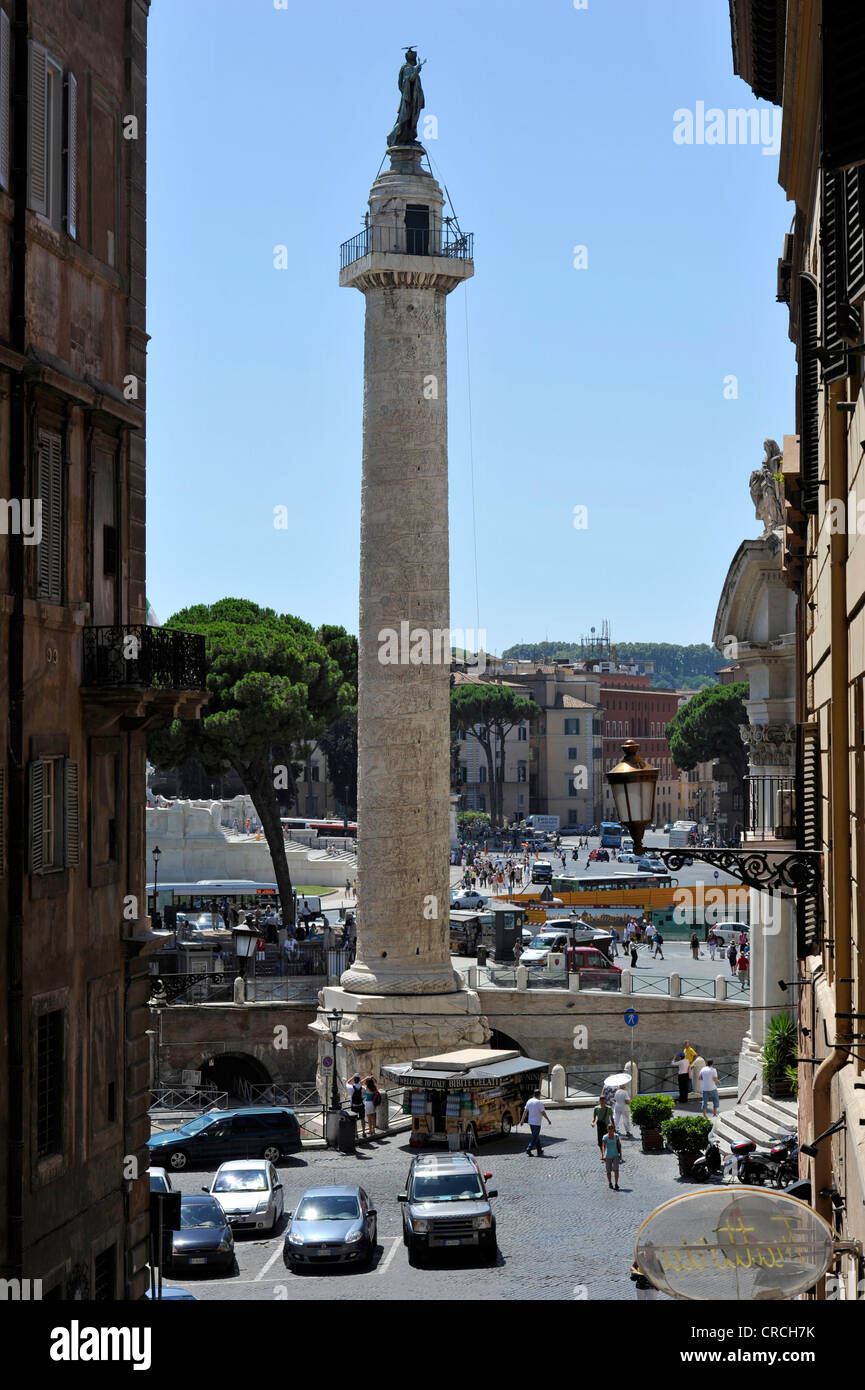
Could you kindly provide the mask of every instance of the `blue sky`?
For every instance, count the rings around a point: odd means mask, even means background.
[[[475,278],[448,298],[452,628],[484,628],[489,651],[547,637],[571,641],[609,618],[614,640],[709,642],[721,585],[741,539],[760,534],[746,486],[767,438],[794,432],[794,363],[785,307],[775,303],[776,262],[794,211],[777,184],[777,156],[754,144],[675,144],[675,111],[765,107],[733,73],[727,0],[591,0],[579,11],[572,0],[374,0],[287,0],[154,0],[149,26],[148,177],[148,596],[161,620],[187,604],[236,595],[319,622],[357,627],[363,323],[363,296],[338,286],[339,244],[358,230],[398,106],[396,75],[407,43],[425,59],[426,113],[438,121],[438,138],[426,141],[433,169],[447,186],[463,229],[475,233]],[[469,408],[472,422],[478,576],[475,586]],[[288,247],[288,270],[273,268],[277,245]],[[288,507],[289,529],[273,527],[278,506]],[[585,529],[574,528],[575,506],[587,508]],[[587,247],[587,268],[574,268],[577,246]]]

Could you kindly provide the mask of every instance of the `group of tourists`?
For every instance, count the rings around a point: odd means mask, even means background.
[[[609,1188],[619,1192],[619,1174],[620,1166],[624,1160],[621,1141],[622,1137],[633,1138],[630,1109],[630,1099],[624,1086],[608,1086],[604,1088],[592,1113],[591,1126],[595,1129],[601,1159],[604,1163]]]
[[[372,1138],[376,1136],[376,1112],[383,1099],[374,1077],[370,1075],[362,1079],[357,1071],[346,1083],[350,1109],[361,1126],[362,1136]]]
[[[637,950],[640,945],[647,946],[652,959],[659,958],[664,959],[663,951],[664,937],[649,918],[643,919],[630,918],[622,931],[621,942],[617,928],[611,928],[611,938],[610,957],[618,957],[621,943],[624,955],[629,955],[632,969],[636,967],[638,960]]]
[[[514,856],[498,856],[494,858],[480,853],[475,853],[466,864],[463,874],[463,886],[467,889],[484,889],[501,894],[507,891],[513,892],[517,886],[521,886],[528,874],[529,857],[526,853],[521,860]]]

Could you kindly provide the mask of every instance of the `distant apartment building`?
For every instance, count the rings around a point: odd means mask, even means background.
[[[680,809],[680,772],[673,760],[666,737],[666,727],[680,707],[680,695],[674,690],[652,689],[650,674],[642,674],[631,668],[598,662],[599,698],[603,711],[603,767],[605,773],[622,759],[621,745],[625,739],[632,738],[638,742],[640,755],[646,762],[659,769],[656,797],[656,821],[663,822],[676,820]],[[603,819],[615,819],[615,808],[609,785],[604,776],[603,791]]]
[[[7,519],[0,541],[0,646],[6,659],[0,689],[0,1040],[0,1278],[41,1280],[43,1299],[136,1299],[146,1288],[149,1226],[148,951],[156,946],[146,914],[144,861],[145,729],[160,720],[196,716],[204,702],[204,639],[145,626],[145,243],[146,25],[149,0],[88,0],[88,4],[0,0],[0,433],[0,488]]]

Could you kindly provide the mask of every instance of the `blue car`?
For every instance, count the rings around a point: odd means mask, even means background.
[[[177,1172],[194,1163],[216,1168],[228,1159],[261,1159],[274,1164],[284,1155],[300,1151],[302,1146],[299,1124],[293,1112],[283,1108],[251,1108],[211,1112],[188,1121],[177,1129],[154,1134],[148,1142],[152,1164]]]
[[[329,1263],[357,1264],[369,1268],[375,1253],[377,1237],[377,1215],[364,1189],[358,1186],[329,1185],[306,1189],[290,1219],[284,1241],[283,1259],[286,1267],[295,1271],[300,1267]]]

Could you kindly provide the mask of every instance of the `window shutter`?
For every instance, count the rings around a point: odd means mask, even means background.
[[[865,224],[865,165],[845,171],[846,295],[848,303],[855,303],[865,298]]]
[[[47,54],[40,44],[30,41],[29,48],[28,159],[28,204],[36,212],[44,216],[48,215],[47,118]]]
[[[5,878],[6,860],[6,773],[5,767],[0,767],[0,878]]]
[[[28,791],[28,873],[33,874],[41,873],[44,866],[44,764],[38,760],[30,763],[28,771],[29,780]]]
[[[78,192],[77,177],[78,155],[77,102],[77,81],[73,74],[69,73],[66,79],[66,232],[72,238],[77,238],[77,198]]]
[[[40,431],[37,458],[38,482],[38,495],[42,502],[42,538],[39,548],[39,571],[38,598],[57,603],[62,602],[63,556],[63,486],[62,443],[60,435],[50,431]]]
[[[5,189],[10,189],[10,138],[11,124],[10,120],[11,108],[10,73],[11,31],[9,17],[5,10],[0,10],[0,184]]]
[[[821,328],[820,360],[823,368],[823,380],[829,382],[846,375],[846,345],[842,332],[842,319],[846,281],[844,265],[844,246],[843,175],[824,169],[821,228],[821,282],[820,286]]]
[[[865,7],[847,0],[822,0],[822,125],[823,161],[826,168],[841,169],[865,160],[865,122],[862,118],[862,56],[865,49]]]
[[[799,784],[801,805],[797,809],[799,848],[816,851],[820,850],[820,763],[819,730],[817,724],[805,724],[800,727],[799,746]],[[820,934],[821,903],[819,894],[805,894],[799,913],[799,958],[820,952]]]
[[[80,859],[79,796],[78,774],[79,769],[77,761],[64,759],[64,866],[75,867],[79,865]]]
[[[800,279],[799,312],[799,383],[798,402],[799,406],[800,464],[802,483],[802,510],[806,513],[816,514],[818,507],[819,451],[819,362],[817,356],[817,332],[818,312],[816,283],[811,275],[801,274]]]

